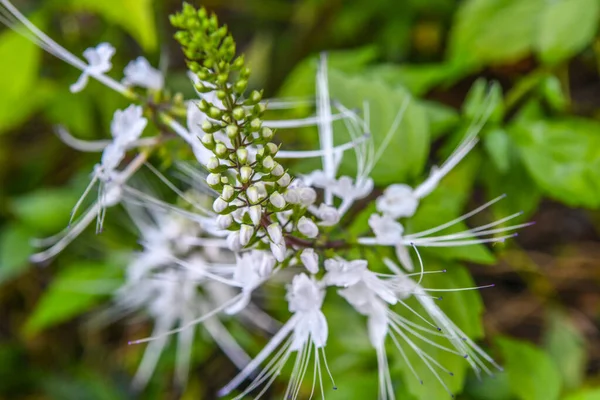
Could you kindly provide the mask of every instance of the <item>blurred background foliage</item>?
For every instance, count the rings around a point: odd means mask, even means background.
[[[494,81],[491,92],[494,110],[481,135],[482,144],[426,199],[408,228],[419,229],[436,225],[499,195],[509,195],[493,206],[487,218],[500,218],[522,210],[521,221],[537,221],[506,245],[425,252],[428,269],[447,268],[451,273],[429,279],[431,286],[452,287],[496,283],[495,289],[447,294],[442,306],[465,332],[480,339],[506,369],[494,378],[475,379],[464,360],[433,353],[457,375],[448,383],[461,400],[600,400],[600,78],[600,39],[598,35],[600,0],[205,0],[200,4],[216,12],[229,26],[253,69],[252,87],[264,87],[269,96],[302,96],[314,94],[315,58],[319,51],[328,50],[332,96],[350,108],[369,102],[375,141],[387,131],[406,96],[413,95],[408,114],[374,174],[377,183],[418,182],[433,163],[442,160],[481,111],[486,82]],[[46,53],[9,29],[0,30],[0,345],[0,399],[211,399],[236,370],[221,352],[208,342],[197,343],[188,389],[179,392],[172,384],[174,348],[165,354],[148,389],[137,395],[129,385],[144,346],[128,346],[126,341],[148,335],[152,325],[140,315],[103,326],[93,323],[95,313],[107,307],[110,292],[120,284],[124,256],[136,245],[123,211],[111,210],[105,232],[95,236],[91,228],[50,265],[30,265],[31,238],[52,234],[66,226],[71,208],[81,192],[97,156],[78,153],[66,147],[53,135],[53,125],[64,124],[74,135],[86,139],[107,137],[113,110],[127,105],[122,98],[95,82],[76,96],[67,90],[80,73]],[[15,5],[74,54],[105,40],[117,47],[112,75],[117,77],[128,62],[141,54],[167,72],[168,87],[192,97],[180,51],[173,40],[167,16],[182,5],[179,0],[14,0]],[[371,399],[376,394],[376,365],[360,316],[338,312],[327,313],[332,332],[327,349],[339,389],[326,394],[329,399]],[[449,397],[432,378],[419,386],[400,359],[391,363],[400,399],[443,399]],[[232,326],[235,335],[252,353],[266,339]],[[307,149],[315,140],[314,131],[297,131],[284,139]],[[358,214],[350,231],[361,232],[370,210]],[[285,315],[284,305],[266,304]],[[344,163],[344,172],[353,170],[353,163]],[[276,399],[280,385],[270,392]]]

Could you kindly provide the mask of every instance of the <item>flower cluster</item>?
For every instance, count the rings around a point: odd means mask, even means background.
[[[307,371],[313,370],[312,397],[318,385],[322,393],[324,371],[334,381],[325,352],[329,338],[327,316],[322,309],[327,296],[340,295],[354,311],[367,318],[368,337],[376,353],[379,375],[379,399],[395,398],[394,382],[389,371],[386,344],[391,341],[418,380],[423,382],[406,353],[412,352],[450,393],[440,373],[453,374],[425,350],[429,345],[466,359],[478,374],[499,367],[445,315],[429,292],[438,289],[423,287],[423,275],[446,271],[426,271],[418,248],[472,245],[505,240],[526,224],[505,226],[516,214],[481,226],[454,233],[440,234],[500,200],[495,199],[464,215],[421,232],[407,232],[402,222],[416,214],[420,203],[477,144],[477,135],[492,110],[484,110],[473,123],[459,146],[440,167],[433,167],[428,177],[415,189],[401,182],[377,189],[371,174],[408,108],[408,101],[400,108],[395,122],[376,147],[368,119],[329,98],[326,56],[320,58],[316,80],[315,115],[304,119],[265,120],[266,108],[295,108],[295,101],[264,101],[262,91],[246,92],[250,71],[242,56],[236,56],[235,42],[225,26],[220,26],[215,16],[186,4],[181,12],[171,17],[172,24],[179,29],[175,36],[183,49],[198,98],[183,102],[163,92],[164,76],[141,57],[127,65],[120,83],[107,75],[115,49],[106,43],[84,51],[85,62],[66,50],[32,25],[8,0],[0,0],[2,19],[20,32],[24,27],[44,49],[83,72],[71,91],[82,91],[91,77],[134,102],[128,109],[116,111],[111,126],[112,140],[91,142],[79,140],[60,127],[57,132],[62,140],[78,150],[101,152],[101,160],[94,169],[91,182],[74,208],[72,216],[99,182],[98,198],[75,223],[56,236],[38,242],[50,248],[35,255],[34,262],[46,261],[57,255],[96,218],[98,233],[102,227],[107,206],[125,205],[140,234],[141,250],[133,253],[126,268],[126,282],[115,294],[115,308],[121,312],[145,311],[155,322],[154,335],[131,343],[150,342],[134,383],[141,388],[148,381],[170,334],[178,334],[178,383],[185,384],[195,327],[201,323],[216,343],[241,371],[220,393],[227,396],[252,377],[236,399],[253,393],[260,398],[291,359],[295,359],[285,398],[299,398]],[[176,141],[195,158],[178,164],[188,187],[180,188],[149,162],[166,140]],[[282,325],[273,320],[253,302],[253,296],[267,281],[286,282],[289,317]],[[236,320],[256,325],[274,335],[254,359],[248,356],[220,320],[234,316]],[[319,149],[299,151],[289,150],[275,138],[275,131],[314,125],[319,135]],[[341,228],[351,210],[362,210],[359,200],[375,202],[366,233],[352,239]],[[135,173],[145,165],[179,199],[173,203],[163,199],[135,181]],[[321,158],[322,168],[306,175],[294,174],[281,163],[290,158]],[[338,174],[340,162],[348,151],[356,153],[357,174],[353,177]],[[343,120],[350,141],[335,146],[333,121]],[[150,118],[161,123],[158,137],[142,136]],[[406,302],[413,297],[424,311],[418,312]],[[157,98],[165,100],[158,108],[154,102]],[[417,315],[419,323],[404,315]],[[359,256],[368,251],[377,257]]]

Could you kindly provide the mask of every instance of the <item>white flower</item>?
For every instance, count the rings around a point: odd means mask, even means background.
[[[263,349],[232,381],[219,391],[219,395],[223,396],[228,394],[237,387],[249,376],[268,358],[274,353],[273,359],[268,362],[267,366],[240,395],[236,396],[235,399],[242,399],[265,382],[265,391],[273,381],[273,377],[278,375],[287,362],[292,353],[296,353],[296,365],[304,364],[309,365],[310,358],[314,357],[314,370],[315,384],[319,381],[322,392],[321,357],[322,355],[325,367],[330,376],[324,350],[328,336],[328,327],[326,319],[321,309],[325,293],[318,283],[304,274],[299,274],[294,277],[291,285],[288,285],[287,299],[289,311],[294,314],[273,337]],[[302,383],[307,368],[294,368],[287,390],[283,398],[297,398],[297,386]]]
[[[302,206],[307,207],[311,206],[316,201],[317,195],[314,189],[313,189],[309,187],[300,187],[296,189],[298,193],[299,201],[299,202]]]
[[[233,219],[230,213],[226,215],[218,215],[216,218],[216,225],[221,229],[226,229],[230,227],[233,222]]]
[[[240,241],[240,235],[239,231],[234,231],[229,233],[226,239],[227,244],[229,249],[232,251],[237,252],[241,250],[242,246],[241,242]]]
[[[385,245],[395,245],[401,240],[404,229],[402,225],[390,217],[386,216],[381,216],[377,214],[372,214],[369,218],[368,223],[380,244]]]
[[[279,209],[283,209],[287,203],[282,195],[275,191],[270,195],[269,200],[272,205],[276,208]]]
[[[318,261],[319,261],[318,255],[315,252],[313,248],[307,248],[302,251],[300,255],[300,259],[303,264],[310,273],[314,274],[318,273],[319,269]]]
[[[283,238],[282,233],[281,225],[278,223],[272,223],[267,227],[267,231],[272,242],[277,243],[281,242]]]
[[[121,147],[126,148],[140,137],[147,124],[148,120],[143,115],[143,107],[135,105],[131,105],[124,110],[117,110],[114,114],[111,124],[111,131],[115,143]]]
[[[216,213],[220,213],[226,210],[229,205],[227,202],[220,197],[217,197],[213,203],[213,209]]]
[[[394,219],[413,216],[419,203],[419,199],[414,194],[413,190],[410,186],[403,184],[394,184],[387,187],[382,195],[376,201],[377,210],[385,215],[389,216]]]
[[[278,242],[270,242],[270,248],[273,255],[276,259],[277,261],[282,262],[285,260],[286,256],[286,247],[285,242],[282,238],[282,240]]]
[[[160,71],[152,67],[145,57],[138,57],[136,60],[132,61],[125,67],[124,72],[125,77],[122,81],[123,84],[127,86],[137,86],[155,90],[162,90],[164,83],[164,77]]]
[[[272,255],[264,251],[254,250],[237,255],[237,259],[235,271],[232,279],[241,287],[242,291],[239,300],[225,310],[226,314],[236,314],[246,307],[250,301],[251,295],[254,290],[271,276],[275,265],[275,260]]]
[[[369,178],[362,180],[357,180],[357,184],[354,184],[353,179],[347,176],[342,176],[332,184],[332,193],[344,201],[352,201],[363,198],[372,192],[374,185],[373,179]]]
[[[340,216],[338,212],[335,208],[322,203],[316,211],[315,215],[321,220],[320,225],[325,226],[333,226],[339,222]]]
[[[88,82],[90,74],[92,76],[102,75],[107,72],[112,68],[111,59],[115,52],[115,48],[108,43],[101,43],[94,48],[89,48],[84,51],[83,56],[88,62],[88,64],[76,82],[69,87],[72,93],[79,92],[84,89]]]
[[[298,230],[304,235],[310,238],[314,238],[319,235],[319,230],[317,226],[312,220],[304,216],[299,219],[298,224]]]

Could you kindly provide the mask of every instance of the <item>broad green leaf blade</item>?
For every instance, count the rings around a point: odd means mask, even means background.
[[[50,233],[58,231],[67,226],[71,210],[77,201],[78,196],[68,189],[45,189],[29,193],[12,200],[11,205],[12,210],[19,220],[37,232]]]
[[[341,102],[345,107],[362,109],[366,102],[369,106],[370,124],[370,130],[375,146],[376,151],[381,147],[387,134],[393,127],[403,105],[408,104],[400,123],[395,130],[391,139],[382,154],[371,175],[377,185],[384,185],[410,181],[420,175],[426,162],[429,146],[429,127],[424,109],[412,99],[407,91],[399,87],[393,88],[380,81],[373,79],[361,74],[346,74],[330,68],[329,79],[331,97]],[[355,157],[350,153],[342,160],[340,174],[345,175],[355,176],[357,166]],[[346,142],[351,139],[342,123],[335,130],[336,143]]]
[[[567,396],[562,399],[563,400],[600,400],[600,388],[592,388],[588,389],[585,389],[573,394]]]
[[[463,2],[456,14],[449,41],[449,57],[452,62],[477,65],[488,63],[504,62],[509,63],[524,57],[531,52],[535,36],[540,13],[548,2],[544,0],[469,0]]]
[[[33,233],[26,226],[19,224],[4,225],[0,233],[0,285],[8,280],[17,276],[31,265],[28,260],[33,251],[30,241]]]
[[[562,384],[560,373],[550,356],[540,349],[528,343],[506,338],[501,338],[496,340],[504,359],[504,365],[512,391],[520,400],[555,400],[559,398]]]
[[[509,133],[519,149],[523,161],[527,169],[540,188],[549,195],[572,206],[581,206],[595,208],[600,206],[600,124],[594,121],[574,118],[567,118],[558,120],[523,121],[510,128]]]
[[[5,131],[19,124],[29,116],[39,105],[42,98],[39,85],[37,85],[42,51],[39,47],[18,33],[9,29],[5,29],[0,36],[0,84],[1,91],[0,98],[0,133]],[[42,20],[34,15],[33,19],[37,25],[43,28]]]
[[[506,132],[500,128],[492,129],[484,135],[483,141],[484,147],[491,160],[499,171],[503,173],[507,172],[510,166],[510,140]]]
[[[561,0],[548,3],[540,17],[540,22],[535,41],[535,47],[542,61],[549,64],[554,64],[569,58],[579,52],[591,43],[596,33],[598,27],[600,8],[600,3],[596,0]]]
[[[147,51],[152,51],[156,50],[158,43],[157,34],[154,19],[153,4],[153,0],[104,0],[100,1],[94,0],[70,0],[71,7],[76,10],[83,10],[95,12],[102,16],[108,21],[119,25],[124,29]]]
[[[585,338],[577,328],[571,321],[567,315],[559,311],[551,311],[548,319],[549,323],[544,338],[544,346],[557,366],[563,379],[565,389],[570,390],[578,388],[584,379],[587,362],[587,353],[585,343]]]
[[[404,360],[397,349],[392,345],[388,345],[388,356],[393,357],[391,362],[393,378],[398,372],[402,378],[402,382],[397,385],[400,391],[398,398],[406,391],[418,399],[445,399],[451,397],[419,357],[405,342],[400,339],[401,344],[410,362],[423,382],[422,386],[415,377],[409,366]],[[483,333],[480,318],[483,307],[479,293],[475,291],[462,291],[453,293],[444,293],[443,299],[436,303],[459,328],[467,335],[474,340],[481,337]],[[441,377],[452,392],[457,393],[461,391],[470,367],[467,361],[459,355],[453,354],[412,337],[415,343],[443,366],[452,372],[455,376],[451,376],[437,369]],[[474,284],[466,268],[454,264],[444,263],[437,263],[429,258],[426,262],[428,269],[435,270],[447,269],[447,273],[425,275],[422,286],[426,288],[451,288],[472,287]],[[425,323],[414,314],[405,308],[397,306],[395,310],[404,317],[424,327]],[[408,304],[421,315],[430,320],[421,306],[413,299],[409,299]],[[442,345],[448,345],[447,340],[429,335],[427,337]]]
[[[110,293],[110,288],[118,283],[114,280],[116,270],[105,264],[94,262],[81,262],[65,267],[55,276],[50,287],[45,291],[26,323],[24,330],[27,335],[34,335],[42,330],[73,318],[89,310],[101,300],[105,295]]]

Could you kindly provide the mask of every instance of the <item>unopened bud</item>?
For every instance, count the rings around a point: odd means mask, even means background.
[[[228,125],[225,130],[226,135],[230,138],[234,138],[238,135],[239,129],[237,125]]]
[[[230,185],[225,185],[222,190],[221,196],[224,200],[229,201],[232,199],[235,194],[235,192],[234,188]]]
[[[248,153],[247,149],[243,148],[238,148],[236,152],[237,157],[239,162],[243,164],[244,164],[247,162],[248,158]]]
[[[206,147],[209,149],[213,149],[215,144],[213,135],[209,133],[207,133],[202,136],[201,141],[205,147]]]
[[[240,243],[242,246],[246,246],[250,241],[254,232],[254,228],[250,225],[242,224],[240,230]]]
[[[212,106],[214,107],[210,107],[208,114],[211,118],[216,119],[220,119],[222,116],[222,110],[219,109],[219,108]]]
[[[289,174],[287,173],[285,173],[277,182],[278,185],[285,188],[286,187],[291,183],[291,178]]]
[[[267,140],[271,140],[272,139],[274,135],[273,130],[267,127],[263,127],[261,131],[261,135],[263,139]]]
[[[272,205],[276,208],[278,209],[282,209],[286,206],[286,202],[283,196],[276,191],[270,195],[269,200]]]
[[[256,118],[254,118],[250,123],[250,130],[254,132],[255,132],[259,131],[262,126],[262,122],[260,119]]]
[[[298,224],[298,230],[304,235],[310,238],[314,238],[318,235],[319,231],[319,230],[317,226],[312,220],[304,216],[299,219]]]
[[[275,163],[272,157],[270,156],[268,156],[264,158],[262,162],[262,166],[268,171],[270,172],[275,167]]]
[[[217,143],[215,147],[214,151],[217,156],[221,158],[225,157],[227,154],[227,147],[222,143]]]
[[[251,186],[246,190],[246,194],[248,201],[252,204],[256,204],[259,200],[259,193],[257,187],[253,186]]]
[[[265,147],[267,150],[269,154],[274,155],[276,154],[279,148],[278,147],[275,143],[269,142]]]
[[[213,156],[213,157],[210,158],[207,164],[207,168],[210,172],[211,171],[219,167],[219,162],[217,158]]]
[[[277,163],[276,164],[272,171],[271,170],[271,175],[275,176],[276,177],[281,177],[285,172],[285,171],[281,165],[282,164]]]
[[[257,205],[249,207],[248,211],[250,218],[254,225],[254,226],[258,226],[259,225],[261,220],[262,212],[261,206]]]
[[[230,227],[233,222],[233,219],[230,213],[226,215],[218,215],[216,219],[217,226],[221,229],[226,229]]]
[[[217,213],[219,214],[224,211],[228,207],[228,203],[220,197],[218,197],[213,203],[213,210]]]
[[[245,112],[243,108],[241,107],[237,107],[233,109],[232,114],[235,119],[239,121],[240,120],[242,120],[245,116]]]
[[[212,173],[207,176],[206,181],[209,186],[215,186],[220,184],[221,182],[221,175],[217,173]]]
[[[306,268],[310,273],[314,274],[318,273],[319,268],[318,261],[318,255],[314,251],[314,249],[310,248],[306,248],[301,252],[300,257],[301,261]]]
[[[251,167],[247,166],[242,166],[244,167],[240,168],[240,181],[243,183],[247,183],[250,179],[252,175],[253,171]]]
[[[272,242],[279,243],[282,239],[282,229],[279,223],[272,223],[274,224],[270,224],[267,228],[267,231]]]

